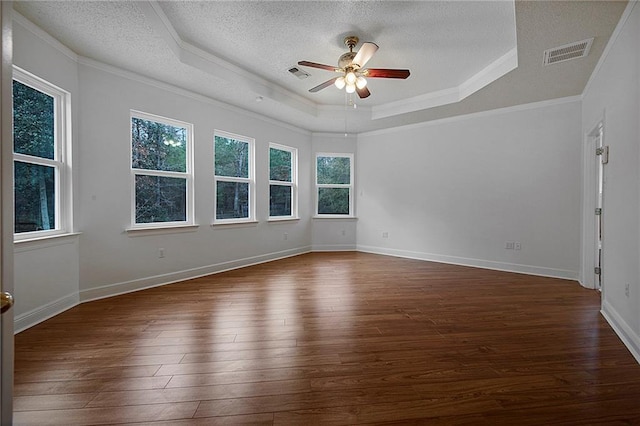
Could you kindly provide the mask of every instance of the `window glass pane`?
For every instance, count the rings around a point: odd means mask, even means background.
[[[292,214],[291,206],[292,194],[292,189],[290,186],[278,185],[270,185],[270,216],[291,216]]]
[[[180,172],[186,172],[186,163],[187,129],[182,127],[177,127],[165,124],[133,117],[132,120],[132,168],[154,170]]]
[[[270,149],[270,180],[282,181],[287,182],[291,182],[292,156],[292,152],[271,148]]]
[[[219,136],[215,136],[215,175],[219,176],[249,178],[249,163],[249,143]]]
[[[14,152],[34,156],[50,159],[54,159],[55,133],[54,118],[54,98],[46,94],[14,80],[13,87]]]
[[[332,214],[349,215],[349,188],[318,188],[318,214]]]
[[[170,222],[179,221],[186,221],[186,179],[169,177],[152,176],[144,175],[143,176],[137,175],[135,178],[135,199],[136,204],[135,209],[136,223]]]
[[[15,161],[14,165],[15,227],[15,233],[55,229],[55,168]]]
[[[226,182],[218,181],[216,184],[216,219],[230,219],[249,218],[249,184],[240,182]]]
[[[323,157],[319,156],[317,159],[317,184],[350,184],[350,157]]]

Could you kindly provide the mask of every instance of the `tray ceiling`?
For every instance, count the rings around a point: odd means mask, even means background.
[[[40,2],[18,1],[13,3],[16,11],[84,58],[117,67],[158,80],[313,131],[324,132],[361,132],[514,105],[576,95],[581,93],[626,5],[623,1],[558,2],[518,1],[407,1],[255,1],[100,1],[96,2],[52,1]],[[375,42],[380,48],[366,66],[376,68],[409,68],[412,74],[407,80],[369,79],[370,97],[362,100],[332,86],[314,94],[309,89],[335,76],[330,71],[300,67],[311,75],[301,80],[287,71],[301,59],[336,66],[338,57],[348,50],[342,42],[346,35],[356,35],[363,41]],[[587,57],[548,66],[543,66],[543,52],[548,49],[593,37],[594,41]]]

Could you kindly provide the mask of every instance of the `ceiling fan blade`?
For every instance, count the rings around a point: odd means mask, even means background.
[[[314,93],[319,91],[334,84],[338,77],[336,77],[334,78],[329,80],[317,86],[316,86],[308,91]]]
[[[299,60],[298,65],[316,68],[331,71],[340,71],[340,69],[333,66],[318,63],[307,61],[300,61]]]
[[[357,64],[361,68],[363,68],[367,62],[368,62],[378,49],[378,47],[375,43],[369,42],[365,42],[361,47],[352,61],[353,64]]]
[[[366,69],[363,73],[366,77],[377,78],[390,78],[405,79],[409,77],[410,71],[406,69]]]
[[[361,89],[360,89],[356,87],[356,91],[358,95],[361,99],[367,98],[371,94],[368,88],[366,86]]]

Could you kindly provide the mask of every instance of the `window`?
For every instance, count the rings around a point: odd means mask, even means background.
[[[316,157],[316,214],[320,216],[353,216],[353,199],[352,195],[353,187],[353,176],[352,172],[353,164],[353,154],[330,154],[318,153]]]
[[[14,66],[13,95],[13,120],[14,202],[14,235],[17,240],[65,233],[71,231],[70,133],[70,94],[33,75]]]
[[[192,145],[192,125],[182,122],[139,112],[131,111],[131,164],[133,189],[132,194],[132,219],[133,227],[160,227],[193,224]]]
[[[297,218],[297,149],[274,144],[270,144],[269,157],[269,180],[270,190],[269,217],[272,219]]]
[[[254,139],[219,131],[215,131],[214,136],[214,162],[215,204],[214,223],[229,223],[253,221],[255,216],[253,207],[254,203],[254,173],[253,169],[254,159]]]

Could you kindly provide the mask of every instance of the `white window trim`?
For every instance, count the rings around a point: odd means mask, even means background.
[[[13,70],[13,79],[21,83],[50,96],[54,99],[54,160],[22,154],[13,153],[13,161],[19,161],[37,165],[53,167],[55,171],[55,224],[54,229],[48,230],[14,233],[14,241],[20,241],[39,240],[73,233],[73,218],[71,145],[72,141],[71,126],[71,94],[67,91],[14,65]]]
[[[269,205],[269,221],[282,221],[299,219],[298,212],[298,152],[297,148],[287,146],[274,143],[269,143],[269,150],[268,163],[269,177],[271,176],[270,169],[270,151],[272,148],[277,150],[286,151],[291,153],[291,182],[273,180],[269,179],[269,197],[270,195],[270,185],[287,186],[291,187],[292,198],[291,201],[291,214],[289,215],[272,216],[270,210],[270,202]]]
[[[213,192],[214,196],[213,209],[213,221],[212,225],[247,224],[256,222],[255,203],[256,196],[255,185],[255,139],[250,137],[219,130],[214,130],[213,145]],[[215,140],[216,136],[239,141],[244,142],[248,144],[248,178],[220,176],[215,174]],[[244,218],[217,219],[217,181],[226,182],[233,182],[248,183],[248,217]]]
[[[195,213],[194,186],[193,161],[193,124],[161,116],[135,110],[131,110],[129,121],[129,160],[131,175],[131,196],[130,200],[131,212],[131,225],[126,231],[144,230],[170,228],[181,228],[187,226],[197,226],[194,219]],[[172,126],[185,128],[187,130],[186,145],[186,172],[181,172],[166,171],[147,169],[136,169],[131,166],[133,155],[133,146],[131,126],[133,117],[148,121],[153,121]],[[179,178],[186,180],[186,216],[184,221],[157,222],[149,223],[136,223],[136,215],[135,184],[136,176],[155,176]]]
[[[315,186],[314,205],[314,218],[323,218],[330,219],[335,218],[339,219],[350,218],[355,218],[354,205],[354,153],[335,153],[319,152],[315,154],[314,161],[314,182]],[[349,158],[350,166],[350,184],[318,184],[317,165],[318,157],[340,157]],[[349,188],[349,214],[344,215],[336,214],[318,214],[319,188]]]

